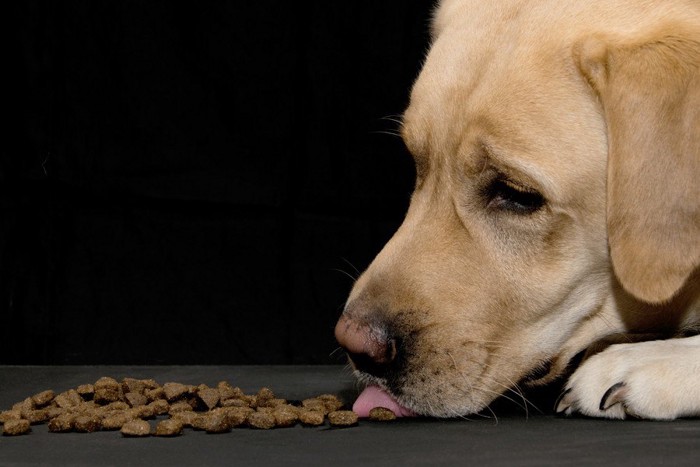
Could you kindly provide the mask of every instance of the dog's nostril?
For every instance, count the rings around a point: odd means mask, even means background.
[[[345,349],[357,369],[375,375],[381,375],[384,367],[396,359],[398,353],[396,340],[387,336],[386,332],[366,323],[356,321],[343,315],[336,326],[335,332],[336,338],[341,346]]]

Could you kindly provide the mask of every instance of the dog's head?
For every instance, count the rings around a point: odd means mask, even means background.
[[[404,116],[401,134],[416,163],[417,181],[404,223],[354,286],[335,332],[363,380],[380,385],[404,406],[424,415],[447,416],[477,412],[539,365],[561,357],[564,348],[569,356],[603,335],[629,329],[620,308],[642,309],[645,303],[667,303],[678,295],[700,262],[700,72],[700,12],[696,2],[647,2],[645,9],[630,1],[482,2],[451,0],[442,3],[435,15],[433,43]]]

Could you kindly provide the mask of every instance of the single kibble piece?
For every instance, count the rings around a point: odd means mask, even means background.
[[[189,392],[189,387],[183,384],[174,382],[168,382],[163,385],[163,388],[166,399],[171,402],[176,400],[180,398]]]
[[[305,409],[315,411],[319,411],[324,414],[328,413],[325,402],[323,400],[315,398],[310,398],[302,401],[302,405]]]
[[[95,415],[91,415],[87,414],[85,415],[80,415],[75,418],[73,422],[73,430],[77,432],[84,433],[89,433],[98,431],[101,427],[100,419]]]
[[[26,412],[22,414],[24,419],[28,420],[32,424],[37,424],[44,423],[50,419],[50,412],[46,409],[41,409],[37,410],[31,410]]]
[[[168,411],[171,415],[178,412],[189,411],[193,411],[192,406],[188,403],[184,401],[181,401],[171,404]]]
[[[257,411],[250,414],[247,419],[247,422],[250,427],[260,429],[270,429],[276,426],[276,421],[275,417],[272,412],[262,411]]]
[[[205,425],[205,429],[207,433],[215,434],[220,433],[224,433],[230,431],[231,427],[226,414],[221,412],[217,413],[211,413],[208,417]]]
[[[146,419],[150,419],[155,417],[155,411],[152,406],[148,405],[149,406],[139,406],[129,409],[129,412],[132,413],[134,418]]]
[[[11,420],[18,420],[22,419],[21,412],[18,410],[10,410],[6,411],[0,412],[0,423],[4,423]]]
[[[146,386],[143,381],[133,378],[129,378],[127,377],[122,380],[122,391],[125,393],[130,393],[130,392],[134,393],[143,394],[146,388]]]
[[[3,424],[3,435],[8,436],[12,436],[21,435],[29,433],[30,429],[30,422],[27,420],[22,419],[18,420],[9,420]]]
[[[32,410],[36,407],[33,401],[30,397],[24,399],[24,400],[13,405],[12,410],[16,410],[22,412]]]
[[[170,404],[164,399],[160,399],[152,402],[147,406],[152,408],[156,416],[157,415],[162,415],[167,414],[170,408]]]
[[[174,419],[167,419],[159,422],[156,427],[155,435],[160,436],[171,437],[181,435],[183,430],[183,424],[181,421]]]
[[[36,407],[42,407],[48,404],[54,400],[55,394],[53,390],[46,390],[35,395],[31,398]]]
[[[232,428],[240,426],[246,423],[248,416],[256,410],[246,407],[223,407],[215,409],[216,413],[220,412],[225,414],[229,423]]]
[[[105,405],[119,400],[122,393],[120,384],[114,378],[108,377],[103,377],[94,382],[94,393],[93,400],[100,405]]]
[[[258,405],[262,405],[261,403],[265,404],[264,403],[264,402],[275,398],[275,396],[272,390],[266,387],[264,387],[260,389],[256,395],[256,399],[258,403]]]
[[[75,416],[71,414],[66,413],[51,419],[48,424],[48,431],[56,433],[61,433],[70,432],[73,428],[73,424]]]
[[[171,414],[171,419],[180,421],[183,425],[188,427],[192,427],[194,422],[196,418],[202,416],[196,412],[192,411],[181,411],[183,412],[178,412]],[[200,428],[203,429],[205,428]]]
[[[375,421],[389,421],[396,420],[396,416],[394,412],[387,408],[383,407],[375,407],[370,410],[369,415],[369,419]]]
[[[72,389],[71,390],[61,393],[55,396],[54,401],[58,406],[65,409],[75,407],[79,405],[84,402],[83,398],[80,395],[76,390]]]
[[[294,407],[286,405],[282,405],[275,408],[272,413],[275,419],[276,426],[281,427],[290,427],[295,425],[299,419],[298,410]]]
[[[336,426],[351,426],[357,424],[358,420],[358,417],[356,413],[350,410],[339,410],[328,413],[328,419],[331,425]]]
[[[85,385],[81,385],[76,388],[76,392],[85,400],[92,400],[94,396],[94,385],[90,384],[83,384]]]
[[[191,423],[191,427],[195,430],[206,430],[209,423],[210,415],[209,413],[196,413],[195,411],[196,416],[192,419]]]
[[[203,388],[197,392],[197,396],[202,405],[206,407],[207,410],[211,410],[218,405],[220,398],[220,393],[218,389],[212,388]]]
[[[149,402],[146,396],[140,393],[136,392],[129,392],[124,394],[124,398],[128,404],[132,407],[137,407],[146,405]]]
[[[127,422],[134,420],[134,418],[132,414],[122,411],[124,412],[117,412],[103,418],[102,423],[102,430],[118,430],[122,428]]]
[[[241,399],[246,402],[249,407],[253,408],[257,407],[257,397],[254,395],[242,395]]]
[[[323,394],[316,397],[316,399],[323,401],[327,412],[331,412],[339,410],[343,407],[343,403],[337,396],[330,394]]]
[[[51,405],[44,409],[47,413],[48,417],[49,420],[58,416],[66,412],[65,409],[59,408],[61,407]]]
[[[151,379],[141,379],[140,382],[144,384],[146,390],[150,390],[159,388],[160,386],[155,380]]]
[[[150,389],[146,389],[144,393],[144,394],[150,402],[151,401],[159,400],[163,400],[166,398],[164,390],[161,386],[156,388]]]
[[[314,426],[318,426],[324,423],[325,416],[323,412],[316,410],[312,410],[304,409],[299,412],[299,420],[305,425]]]
[[[220,394],[220,400],[235,399],[240,399],[244,394],[242,390],[238,387],[234,387],[226,381],[222,381],[218,383],[217,388]]]
[[[238,398],[232,398],[228,399],[222,399],[219,404],[223,407],[244,407],[249,408],[249,404],[245,400]]]
[[[68,410],[74,413],[79,413],[83,414],[87,412],[93,412],[99,408],[104,406],[99,406],[93,401],[88,402],[84,402]]]
[[[123,436],[128,437],[142,437],[149,436],[150,432],[150,425],[147,421],[143,420],[131,420],[123,425],[120,431]]]
[[[264,399],[262,400],[258,399],[258,407],[268,407],[273,408],[278,406],[287,404],[287,403],[286,399],[280,398],[274,398],[270,399]]]

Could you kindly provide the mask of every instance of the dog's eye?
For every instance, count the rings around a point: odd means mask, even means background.
[[[545,198],[538,192],[524,187],[514,183],[507,179],[501,178],[497,178],[488,185],[485,194],[487,201],[487,206],[492,209],[503,210],[519,214],[530,214],[536,212],[545,205]]]

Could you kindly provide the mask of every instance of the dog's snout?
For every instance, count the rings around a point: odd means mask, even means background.
[[[396,340],[390,337],[386,331],[378,326],[355,320],[343,314],[336,325],[335,334],[338,343],[345,349],[356,368],[361,371],[380,376],[388,364],[395,360],[397,352]]]

